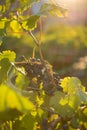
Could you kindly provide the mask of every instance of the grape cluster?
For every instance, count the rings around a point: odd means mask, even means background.
[[[61,89],[59,85],[59,77],[57,73],[53,72],[52,65],[50,65],[47,61],[43,60],[45,61],[41,61],[40,59],[32,58],[31,57],[28,61],[20,62],[17,63],[16,61],[15,65],[22,66],[25,68],[25,71],[28,77],[29,77],[30,83],[31,86],[34,87],[38,88],[42,82],[43,86],[44,91],[48,94],[51,94],[56,90],[58,89],[59,90]]]

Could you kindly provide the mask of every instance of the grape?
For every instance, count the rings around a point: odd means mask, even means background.
[[[40,83],[43,83],[43,88],[47,95],[48,94],[53,94],[55,90],[60,90],[61,92],[61,87],[59,85],[59,78],[60,80],[58,73],[54,72],[53,73],[52,65],[51,65],[46,61],[43,62],[39,59],[33,58],[31,58],[28,60],[20,62],[16,62],[15,65],[21,67],[23,66],[25,69],[27,75],[30,81],[30,84],[34,85],[32,87],[38,86],[36,87],[40,86]],[[37,79],[37,85],[35,82],[35,86],[33,81],[32,79],[35,78]]]

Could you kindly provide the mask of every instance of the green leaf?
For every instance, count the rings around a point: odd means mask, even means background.
[[[13,51],[7,50],[9,51],[4,51],[1,53],[0,54],[0,84],[5,81],[6,81],[7,77],[7,74],[11,64],[10,62],[13,62],[15,60],[16,56],[16,55]],[[2,75],[3,75],[3,76],[2,77]]]
[[[57,91],[59,92],[56,92],[54,96],[50,99],[50,107],[53,107],[54,108],[57,113],[58,111],[58,114],[65,118],[68,117],[72,117],[74,113],[74,112],[73,108],[70,107],[68,103],[68,102],[67,98],[65,101],[64,99],[62,103],[61,101],[64,97],[65,99],[65,94],[61,92]]]
[[[61,17],[67,16],[67,9],[65,9],[61,7],[58,5],[47,3],[43,4],[42,5],[39,12],[40,16],[42,13],[42,15],[49,12],[50,13],[58,16]]]
[[[43,116],[46,116],[44,111],[41,109],[37,109],[36,113],[37,112],[38,113],[34,116],[31,114],[30,113],[25,115],[22,119],[21,121],[21,125],[19,125],[23,128],[25,128],[25,130],[37,130],[38,128],[37,127],[39,126],[38,122],[39,124],[42,120]]]
[[[21,34],[22,31],[23,33],[20,23],[16,20],[12,20],[9,24],[9,25],[6,31],[8,35],[14,36],[20,38]]]
[[[2,51],[4,52],[0,53],[0,59],[1,61],[4,57],[5,58],[9,59],[10,62],[13,62],[15,60],[16,56],[15,52],[8,50],[6,51]]]
[[[72,94],[77,93],[80,88],[80,91],[82,87],[81,82],[78,78],[74,77],[66,77],[62,80],[61,84],[61,88],[62,87],[64,92],[67,93]]]
[[[40,1],[41,0],[22,0],[25,1],[29,4],[33,4],[32,3]]]
[[[4,113],[8,116],[6,117],[9,118],[8,114],[8,110],[10,113],[10,111],[15,110],[21,113],[25,113],[30,111],[30,112],[34,109],[34,105],[29,100],[18,93],[14,91],[12,90],[14,89],[10,89],[8,85],[7,87],[5,84],[2,84],[0,87],[0,118],[4,118],[7,116],[3,117],[1,116],[5,114]]]
[[[15,82],[16,86],[21,89],[24,89],[22,88],[26,89],[27,87],[28,85],[29,87],[29,78],[22,74],[18,72],[17,71],[17,76]]]
[[[78,78],[74,77],[65,77],[61,82],[61,87],[63,88],[63,92],[66,93],[67,93],[67,97],[68,103],[71,107],[75,109],[79,107],[81,104],[85,103],[86,105],[87,101],[87,94],[83,91],[83,87],[80,80]]]
[[[35,117],[30,114],[26,114],[28,115],[25,115],[21,121],[21,127],[24,127],[25,129],[26,130],[34,130],[35,124],[36,122]]]
[[[19,31],[21,27],[17,20],[12,20],[10,23],[10,27],[14,30],[12,31],[18,32]]]
[[[40,16],[36,15],[31,15],[33,16],[30,16],[28,20],[23,22],[22,26],[27,30],[34,30],[36,28],[37,24],[37,20],[38,20]]]
[[[32,6],[30,5],[34,3],[34,2],[38,2],[40,0],[21,0],[20,3],[22,7],[28,6]]]

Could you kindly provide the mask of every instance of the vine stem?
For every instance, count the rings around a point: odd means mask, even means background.
[[[43,58],[42,51],[41,52],[40,41],[41,41],[41,39],[39,40],[34,36],[34,34],[30,31],[23,28],[22,24],[21,19],[19,19],[19,13],[17,12],[16,16],[17,15],[18,21],[20,23],[21,27],[25,33],[25,32],[30,35],[33,39],[37,47],[38,47],[39,54],[42,61],[44,62],[44,58]],[[41,33],[41,24],[40,24],[40,33]],[[41,34],[40,35],[41,35]],[[40,37],[41,37],[41,36]]]
[[[40,39],[39,37],[40,41],[39,39],[41,45],[42,37],[42,21],[41,17],[39,21],[40,31]]]
[[[44,62],[44,60],[41,49],[40,44],[40,43],[36,37],[35,37],[31,31],[27,30],[26,30],[21,26],[24,31],[32,37],[35,43],[38,48],[39,54],[42,61]]]
[[[44,60],[41,49],[40,44],[40,43],[37,39],[33,34],[31,31],[26,31],[29,33],[27,34],[31,34],[30,35],[33,39],[34,40],[36,45],[37,45],[40,56],[41,60],[44,61]]]

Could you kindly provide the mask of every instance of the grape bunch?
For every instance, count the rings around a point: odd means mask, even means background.
[[[59,89],[57,90],[61,90],[61,87],[59,85],[59,79],[60,79],[58,74],[54,72],[53,73],[52,65],[50,65],[47,61],[43,60],[45,61],[41,61],[40,59],[33,58],[28,59],[30,60],[19,62],[15,62],[16,67],[17,66],[21,66],[24,67],[26,74],[29,79],[30,83],[29,85],[33,87],[38,88],[42,82],[43,86],[43,88],[45,92],[45,93],[50,94],[52,94],[55,90]]]

